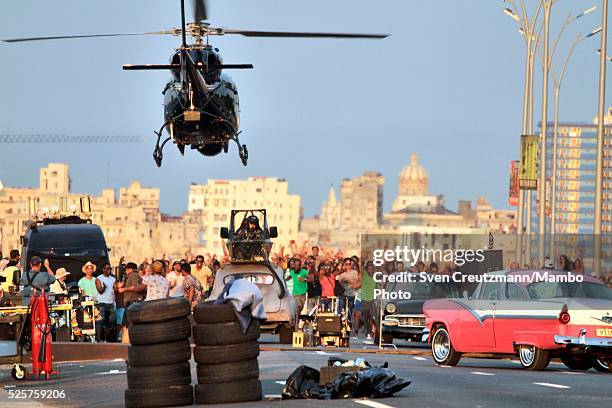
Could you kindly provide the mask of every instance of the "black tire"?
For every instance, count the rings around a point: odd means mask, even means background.
[[[239,322],[234,322],[207,324],[194,325],[193,330],[193,338],[197,346],[213,346],[246,343],[256,341],[259,337],[260,330],[259,327],[259,321],[253,319],[251,324],[245,334],[243,334]]]
[[[431,344],[432,352],[432,358],[438,365],[455,366],[457,365],[462,355],[462,353],[456,351],[452,344],[449,333],[445,327],[441,326],[436,329],[432,338]]]
[[[127,367],[127,381],[129,389],[154,388],[185,385],[192,385],[190,362],[183,362],[183,363],[145,367]]]
[[[129,327],[129,337],[131,345],[141,345],[165,343],[186,339],[190,337],[191,331],[191,326],[188,318],[180,318],[178,319],[153,323],[147,323],[131,324]]]
[[[206,302],[196,306],[193,311],[194,319],[197,324],[202,324],[221,323],[238,321],[235,312],[235,311],[231,303],[215,305],[213,302]]]
[[[166,321],[186,317],[192,312],[188,301],[184,298],[167,298],[157,300],[135,303],[129,306],[126,312],[129,323],[149,323]]]
[[[203,365],[228,363],[248,360],[258,358],[260,351],[258,342],[247,343],[219,346],[196,346],[193,351],[194,360],[199,364]]]
[[[550,361],[550,355],[549,351],[534,346],[528,345],[519,345],[519,358],[522,366],[526,369],[532,371],[541,371],[545,369],[548,365]]]
[[[128,359],[127,363],[129,367],[147,367],[183,363],[191,359],[191,347],[188,340],[185,339],[180,341],[150,345],[128,346]]]
[[[293,328],[288,325],[284,324],[282,325],[281,325],[278,332],[279,336],[279,343],[282,344],[292,344],[293,342],[293,335],[294,331]]]
[[[258,401],[262,399],[261,381],[254,379],[241,381],[210,384],[199,384],[195,386],[195,398],[197,404],[217,404],[241,402]]]
[[[583,371],[588,370],[593,367],[595,361],[593,357],[586,355],[561,355],[560,359],[569,369],[574,370]]]
[[[598,371],[601,372],[608,373],[612,373],[612,368],[610,367],[610,363],[607,363],[601,359],[595,359],[593,364],[593,368]]]
[[[209,365],[197,365],[197,372],[198,382],[202,384],[224,382],[232,382],[259,378],[259,368],[257,359],[246,360],[246,361]]]
[[[141,389],[129,389],[125,390],[125,408],[138,408],[169,407],[191,405],[193,404],[193,390],[191,385],[163,387]]]

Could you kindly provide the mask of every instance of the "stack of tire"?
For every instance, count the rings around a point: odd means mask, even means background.
[[[259,322],[253,318],[247,331],[243,334],[232,305],[228,304],[213,305],[210,301],[197,306],[194,310],[194,319],[196,323],[193,328],[193,338],[196,345],[194,349],[194,359],[197,364],[198,383],[195,387],[195,398],[197,404],[218,404],[261,400],[262,396],[261,384],[259,380],[259,368],[258,364],[259,348],[258,340],[260,332]]]
[[[128,329],[131,344],[128,349],[127,374],[128,388],[125,392],[125,407],[130,408],[140,408],[193,405],[193,389],[191,383],[191,371],[190,367],[191,349],[189,338],[191,333],[191,324],[188,318],[191,312],[189,302],[181,297],[164,299],[137,303],[130,306],[126,312],[129,325]]]

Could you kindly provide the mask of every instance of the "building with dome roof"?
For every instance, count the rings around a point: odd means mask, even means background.
[[[418,157],[414,152],[410,159],[410,164],[404,167],[400,173],[398,187],[398,195],[403,196],[422,196],[427,195],[429,186],[429,173],[424,167],[419,164]]]
[[[398,182],[398,194],[392,206],[392,212],[401,211],[405,209],[412,209],[420,211],[424,211],[437,210],[443,206],[443,196],[429,195],[429,173],[423,166],[419,164],[418,156],[415,154],[411,154],[410,164],[403,168],[400,174]]]

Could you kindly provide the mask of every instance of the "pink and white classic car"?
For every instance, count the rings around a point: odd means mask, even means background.
[[[612,361],[612,290],[590,276],[550,270],[493,271],[485,275],[486,280],[479,283],[472,297],[467,297],[467,292],[460,298],[431,300],[425,303],[424,312],[434,361],[438,364],[454,366],[458,363],[463,353],[481,353],[505,356],[518,354],[522,366],[529,370],[544,370],[554,356],[560,358],[567,367],[576,370],[587,370],[593,368],[603,372],[609,372]],[[583,282],[568,282],[579,276],[583,278]]]

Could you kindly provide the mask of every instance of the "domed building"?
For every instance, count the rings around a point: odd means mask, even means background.
[[[420,164],[417,154],[412,154],[410,160],[410,164],[403,168],[399,175],[398,186],[398,195],[393,204],[392,209],[393,212],[401,211],[407,209],[431,211],[443,207],[443,196],[439,196],[429,195],[429,172]]]
[[[425,168],[419,164],[417,154],[411,154],[411,163],[405,167],[404,167],[399,176],[398,191],[398,195],[403,196],[422,196],[427,195],[429,184],[429,174]]]

